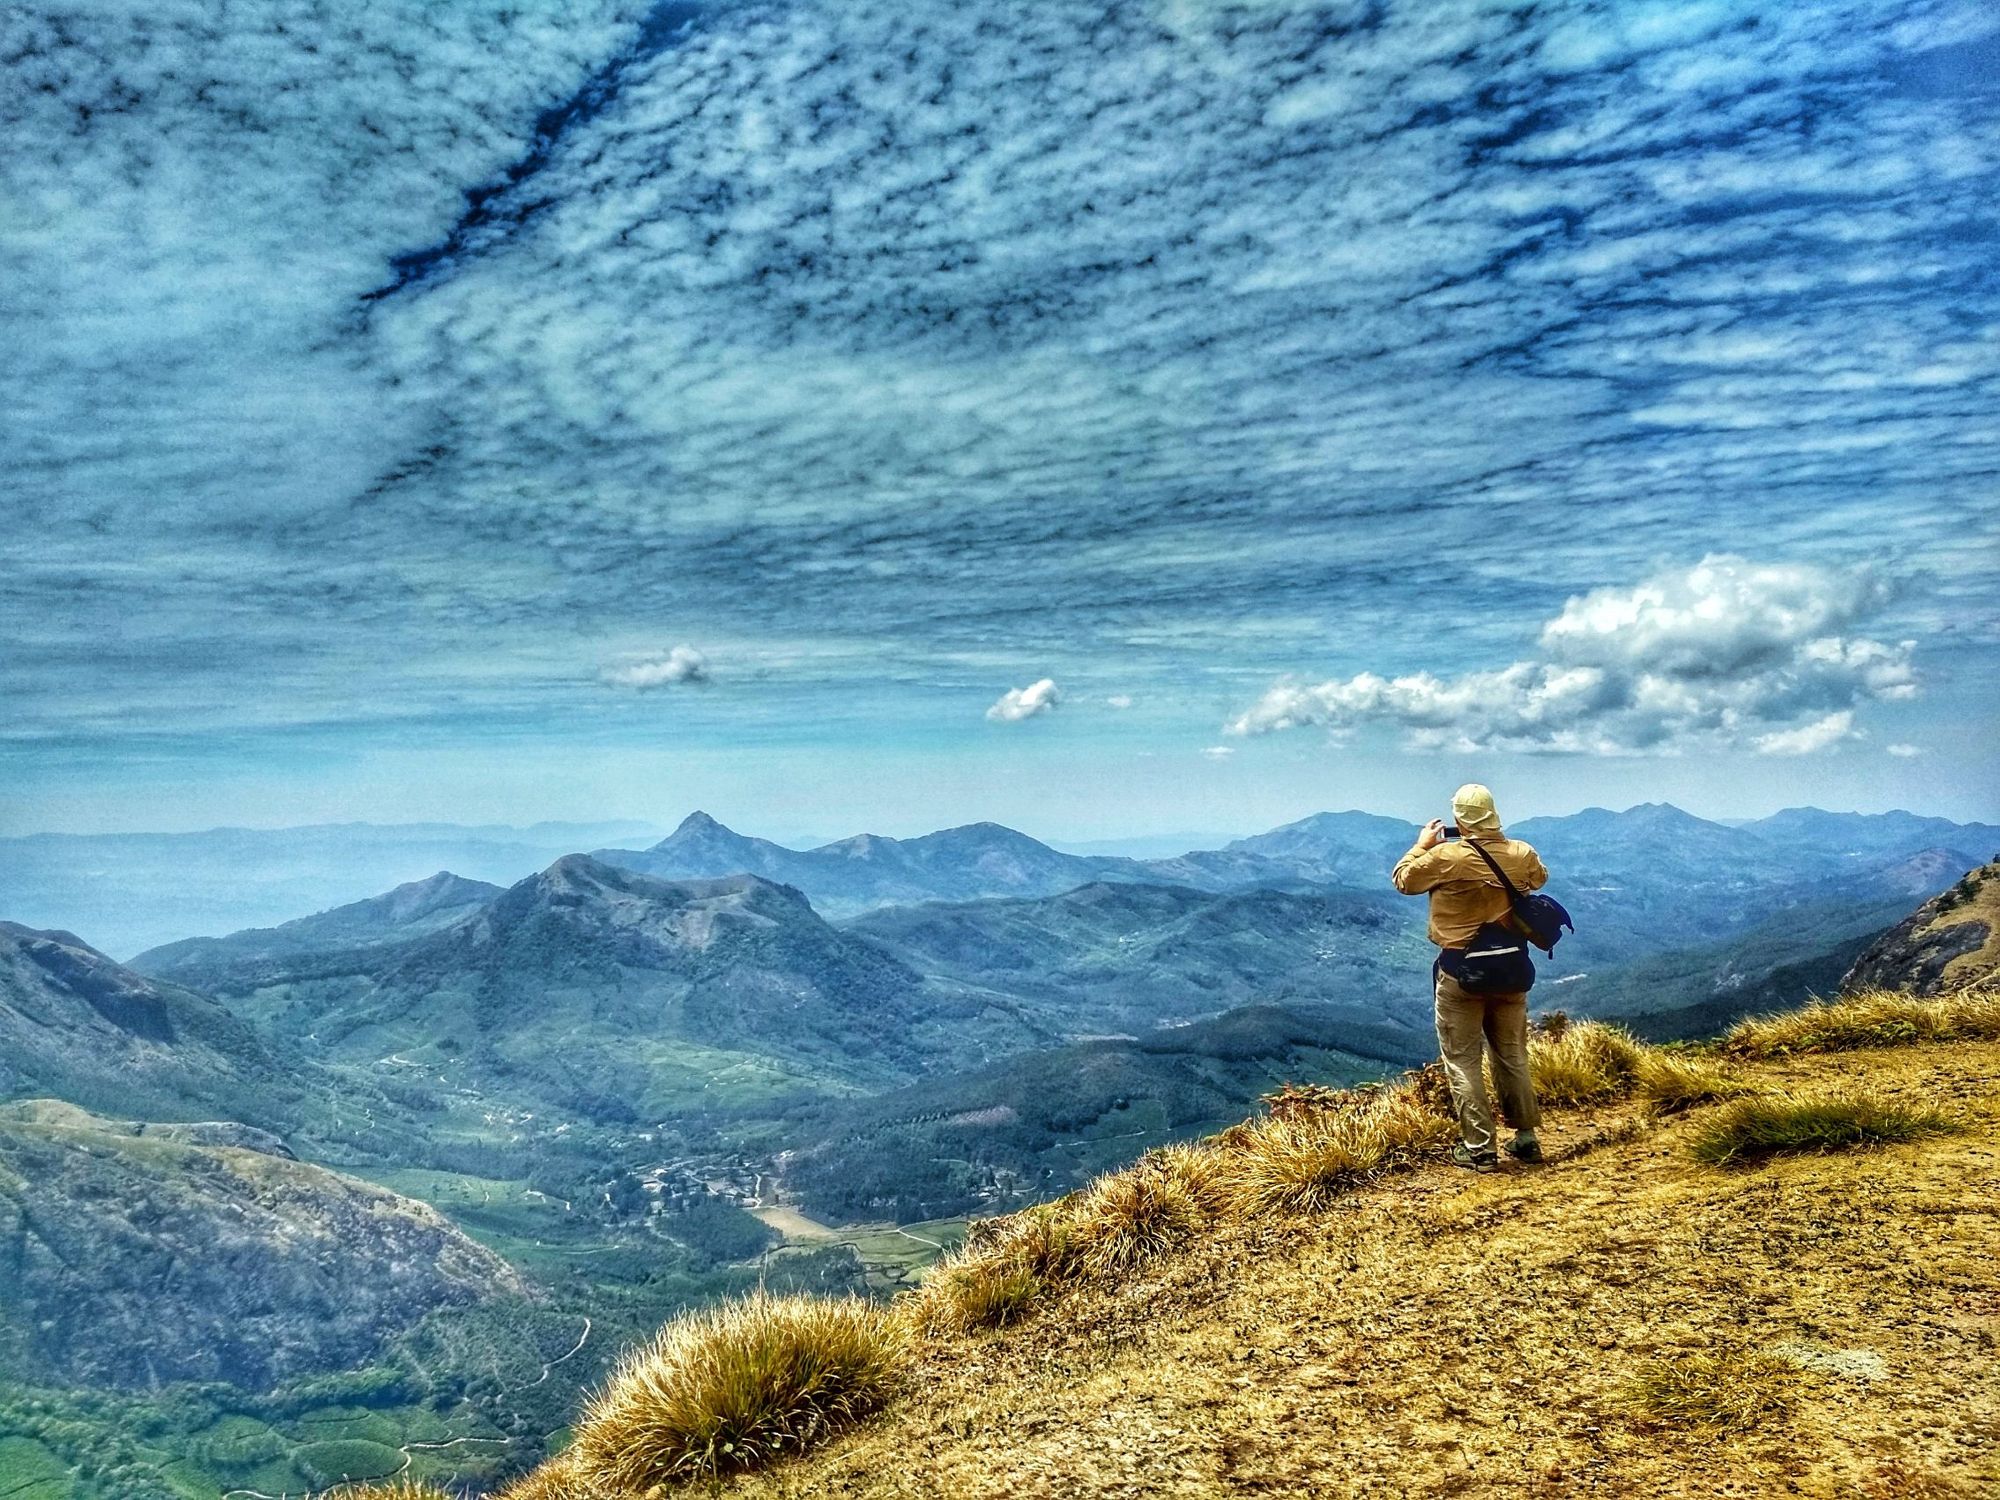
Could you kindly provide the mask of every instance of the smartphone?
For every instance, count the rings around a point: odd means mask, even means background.
[[[1460,837],[1460,831],[1458,827],[1454,825],[1445,825],[1442,830],[1442,836],[1446,839],[1456,839]]]

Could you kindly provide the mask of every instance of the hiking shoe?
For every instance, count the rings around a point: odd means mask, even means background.
[[[1498,1170],[1498,1161],[1497,1154],[1490,1151],[1475,1153],[1462,1142],[1454,1145],[1450,1156],[1455,1165],[1479,1172],[1491,1172]]]
[[[1538,1138],[1533,1131],[1523,1131],[1517,1134],[1508,1148],[1508,1155],[1525,1164],[1541,1164],[1544,1160],[1542,1148]]]

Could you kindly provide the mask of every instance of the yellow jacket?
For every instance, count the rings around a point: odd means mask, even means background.
[[[1464,948],[1482,924],[1500,919],[1509,911],[1509,898],[1496,876],[1466,840],[1445,841],[1427,850],[1413,846],[1395,865],[1391,878],[1396,890],[1407,895],[1430,893],[1428,940],[1442,948]],[[1523,894],[1545,885],[1548,875],[1537,852],[1525,841],[1480,838],[1479,842]]]

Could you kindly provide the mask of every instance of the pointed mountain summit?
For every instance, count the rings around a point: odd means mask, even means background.
[[[748,874],[670,881],[617,867],[582,854],[562,857],[542,872],[516,884],[458,928],[442,934],[421,952],[482,953],[489,949],[508,950],[510,958],[534,969],[548,968],[551,952],[560,949],[564,959],[594,966],[607,957],[677,964],[688,954],[788,928],[809,943],[832,933],[797,889]],[[516,953],[524,934],[531,934],[545,946]]]

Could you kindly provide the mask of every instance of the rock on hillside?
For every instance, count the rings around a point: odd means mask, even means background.
[[[1924,995],[1993,984],[2000,969],[2000,860],[1968,872],[1958,883],[1928,902],[1865,951],[1843,979],[1842,988],[1848,991],[1876,988],[1907,989]]]
[[[0,1099],[49,1094],[87,1106],[166,1117],[234,1116],[262,1124],[290,1119],[301,1098],[300,1085],[250,1028],[215,1001],[182,986],[154,980],[116,963],[72,934],[0,922]]]
[[[37,1102],[0,1111],[0,1371],[17,1379],[138,1388],[173,1380],[221,1380],[251,1388],[364,1362],[432,1310],[524,1293],[516,1273],[426,1205],[293,1159],[247,1137],[244,1146],[199,1143],[205,1127],[180,1127],[181,1140],[142,1125],[99,1119],[68,1107]]]

